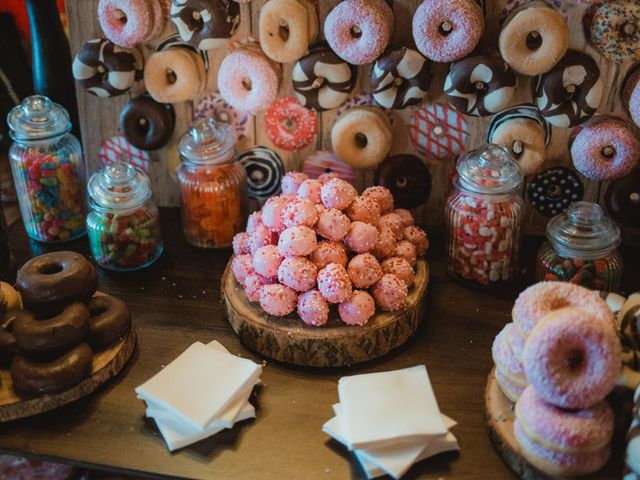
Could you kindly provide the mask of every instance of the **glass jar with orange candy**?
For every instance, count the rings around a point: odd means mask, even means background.
[[[180,139],[178,146],[183,162],[178,171],[178,180],[180,185],[183,227],[186,240],[194,246],[205,248],[222,248],[231,246],[233,236],[243,230],[247,219],[247,178],[245,169],[237,160],[237,153],[235,149],[235,134],[229,125],[216,122],[212,119],[204,119],[196,122]]]

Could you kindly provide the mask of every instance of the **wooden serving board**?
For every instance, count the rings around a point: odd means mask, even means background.
[[[71,389],[55,394],[49,394],[34,398],[22,398],[13,390],[11,377],[8,370],[0,370],[0,423],[31,416],[58,408],[92,393],[100,386],[116,376],[125,366],[134,350],[136,342],[136,336],[135,327],[133,322],[127,336],[118,341],[115,345],[104,351],[94,354],[92,375]]]
[[[416,266],[415,282],[409,292],[407,308],[399,312],[377,313],[365,326],[347,326],[339,320],[334,307],[327,325],[320,327],[306,326],[295,313],[285,318],[280,318],[268,315],[258,305],[248,301],[241,286],[235,279],[231,271],[231,261],[229,261],[222,278],[222,293],[226,304],[227,318],[231,326],[245,346],[267,357],[290,364],[318,367],[337,367],[364,362],[384,355],[391,350],[404,344],[417,329],[424,315],[429,274],[429,265],[424,259],[420,259]]]

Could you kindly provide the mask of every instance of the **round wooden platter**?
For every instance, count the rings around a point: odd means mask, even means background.
[[[129,333],[110,348],[94,354],[92,375],[71,389],[55,394],[49,394],[33,398],[23,398],[17,395],[12,387],[12,381],[8,370],[0,370],[0,423],[31,416],[58,408],[92,393],[100,386],[116,376],[125,366],[134,350],[136,342],[135,326],[132,322]]]
[[[365,326],[348,326],[340,321],[334,307],[327,325],[320,327],[306,326],[295,313],[287,317],[281,318],[268,315],[259,306],[248,301],[241,285],[237,283],[231,271],[229,261],[222,278],[222,293],[226,304],[227,318],[233,329],[245,346],[267,357],[290,364],[318,367],[336,367],[364,362],[384,355],[394,348],[404,344],[417,329],[424,315],[427,288],[429,279],[429,266],[425,260],[420,259],[416,266],[415,282],[409,292],[407,308],[401,311],[389,313],[377,313]]]

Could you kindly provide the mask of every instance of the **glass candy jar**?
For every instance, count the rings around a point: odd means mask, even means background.
[[[183,227],[186,240],[194,246],[206,248],[221,248],[230,246],[234,235],[242,231],[247,219],[247,178],[245,169],[237,160],[237,154],[235,148],[235,137],[232,127],[226,124],[216,122],[212,119],[204,119],[196,122],[180,139],[178,146],[183,162],[178,171],[178,178],[181,194]]]
[[[93,174],[88,183],[88,191],[90,198],[90,210],[87,220],[87,229],[92,253],[97,263],[107,269],[118,271],[127,271],[140,269],[151,265],[163,252],[158,209],[152,201],[149,178],[145,174],[128,163],[114,162]]]
[[[73,239],[85,235],[85,217],[86,211],[84,186],[85,178],[81,147],[79,141],[70,133],[71,125],[67,111],[59,105],[50,101],[47,97],[35,95],[26,98],[20,105],[12,109],[7,118],[11,137],[14,141],[9,153],[11,164],[22,216],[27,233],[33,239],[46,242],[59,242]]]
[[[471,285],[492,286],[513,280],[519,273],[519,255],[521,231],[524,214],[524,203],[521,196],[523,177],[520,167],[505,148],[494,145],[489,145],[465,154],[457,163],[457,175],[453,182],[453,188],[446,205],[448,262],[448,273],[455,279]]]
[[[564,281],[574,283],[592,289],[614,292],[619,290],[623,266],[622,258],[616,250],[620,243],[620,229],[610,218],[606,217],[600,205],[590,202],[575,202],[569,206],[566,212],[556,216],[549,221],[546,231],[548,241],[543,244],[539,250],[536,269],[538,280]]]

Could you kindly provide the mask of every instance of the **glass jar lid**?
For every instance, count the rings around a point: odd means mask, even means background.
[[[548,223],[546,231],[547,237],[556,251],[563,257],[586,259],[598,259],[606,256],[619,246],[621,239],[620,229],[612,220],[605,215],[601,207],[595,203],[581,201],[572,203],[566,212],[555,216]]]
[[[42,140],[59,136],[69,132],[71,128],[71,122],[67,111],[60,105],[51,101],[48,97],[39,95],[34,95],[25,98],[22,103],[11,110],[7,117],[7,121],[10,128],[10,135],[13,140],[18,141],[33,141]]]
[[[229,153],[234,148],[235,142],[235,136],[233,128],[229,125],[221,122],[217,122],[212,118],[197,120],[180,139],[178,149],[181,155],[187,160],[195,163],[204,164],[215,164],[228,162],[229,158]]]
[[[92,175],[88,183],[88,193],[95,204],[100,208],[121,210],[140,206],[151,198],[150,181],[146,174],[127,163],[121,162],[113,162]]]
[[[499,145],[489,144],[472,151],[460,158],[457,164],[458,181],[461,187],[472,192],[483,194],[502,194],[511,192],[520,188],[523,181],[523,175],[520,167],[516,161],[512,158],[507,149]]]

